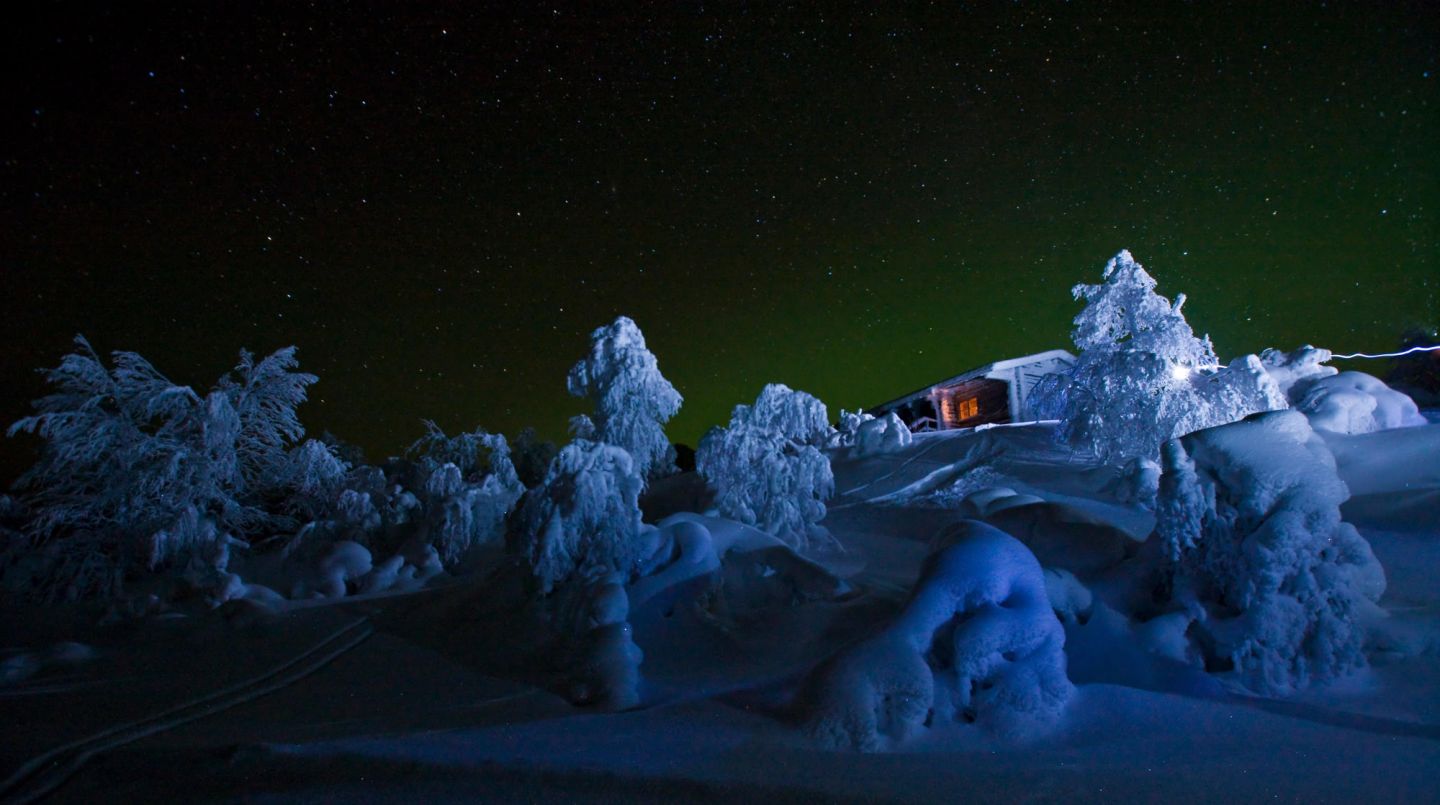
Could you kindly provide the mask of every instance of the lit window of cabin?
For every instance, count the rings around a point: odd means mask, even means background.
[[[957,410],[959,419],[964,420],[971,419],[979,415],[978,399],[972,397],[958,401]]]

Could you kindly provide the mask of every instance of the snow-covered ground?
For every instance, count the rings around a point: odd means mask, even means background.
[[[15,612],[0,628],[12,681],[0,690],[0,766],[6,799],[51,792],[54,801],[634,801],[638,800],[823,801],[1440,801],[1440,474],[1440,425],[1325,439],[1353,496],[1341,511],[1371,546],[1388,578],[1366,670],[1283,699],[1255,697],[1225,678],[1182,661],[1164,633],[1146,634],[1100,600],[1119,583],[1108,570],[1143,551],[1155,524],[1144,466],[1113,469],[1057,445],[1050,424],[919,435],[884,452],[831,449],[836,492],[822,525],[838,543],[800,561],[754,529],[696,515],[723,564],[676,562],[661,581],[630,588],[630,635],[643,654],[638,706],[617,713],[576,707],[556,692],[527,614],[504,574],[474,576],[417,591],[329,600],[275,614],[240,599],[204,615],[102,627],[81,616]],[[816,668],[841,651],[893,633],[939,532],[965,518],[983,519],[1027,543],[1045,568],[1050,601],[1063,615],[1068,676],[1076,688],[1055,725],[1018,737],[940,718],[871,753],[825,749],[808,733],[803,698]]]

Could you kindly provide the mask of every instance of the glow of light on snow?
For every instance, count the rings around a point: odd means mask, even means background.
[[[1434,345],[1430,346],[1416,346],[1403,351],[1390,353],[1372,354],[1361,353],[1341,354],[1332,354],[1332,359],[1355,359],[1359,358],[1368,359],[1376,359],[1400,357],[1418,352],[1429,351],[1440,351],[1440,345]]]
[[[1183,380],[1188,378],[1192,372],[1191,368],[1180,364],[1176,364],[1172,366],[1171,373],[1172,377],[1177,380]]]

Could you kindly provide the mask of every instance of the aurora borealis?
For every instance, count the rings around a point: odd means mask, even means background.
[[[584,402],[565,396],[564,373],[584,352],[588,332],[623,313],[635,318],[685,402],[669,433],[690,444],[768,381],[784,382],[840,407],[868,406],[990,360],[1067,345],[1073,283],[1096,281],[1107,257],[1128,247],[1171,295],[1185,291],[1191,325],[1212,335],[1222,356],[1310,342],[1344,352],[1393,348],[1405,327],[1440,323],[1440,17],[1430,4],[939,4],[917,11],[694,3],[625,12],[550,4],[518,15],[507,4],[455,3],[402,12],[399,4],[142,4],[99,13],[85,4],[51,3],[8,25],[0,257],[4,280],[1,419],[14,421],[44,388],[31,370],[56,363],[79,331],[102,350],[138,350],[176,381],[208,386],[240,350],[299,345],[302,367],[322,378],[301,415],[315,434],[326,428],[382,457],[421,435],[420,419],[511,433],[530,423],[555,440]],[[26,445],[7,439],[0,448],[6,479],[25,459]]]

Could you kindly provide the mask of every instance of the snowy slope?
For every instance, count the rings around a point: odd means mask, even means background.
[[[312,606],[269,618],[237,605],[207,616],[105,628],[7,623],[2,644],[17,649],[73,638],[96,648],[95,660],[51,668],[0,690],[0,771],[6,774],[48,750],[122,724],[152,723],[154,732],[98,751],[60,779],[53,801],[393,801],[647,801],[651,800],[1078,801],[1180,800],[1435,801],[1440,798],[1440,592],[1432,582],[1440,561],[1440,529],[1419,518],[1398,529],[1359,522],[1390,579],[1371,670],[1330,688],[1279,701],[1244,696],[1138,638],[1122,618],[1091,602],[1065,623],[1069,677],[1078,687],[1055,731],[1017,743],[962,723],[937,724],[889,751],[874,754],[822,751],[801,730],[793,699],[812,669],[838,651],[883,631],[904,608],[937,530],[983,510],[1033,535],[1071,533],[1101,547],[1140,543],[1155,519],[1134,497],[1125,471],[1055,447],[1048,425],[922,435],[896,453],[833,458],[837,495],[824,524],[844,548],[798,560],[757,532],[696,515],[679,516],[707,526],[714,555],[631,593],[633,639],[644,653],[640,706],[618,714],[574,707],[553,692],[541,646],[503,575],[426,591]],[[1392,446],[1383,433],[1328,439],[1345,479],[1366,498],[1425,496],[1438,474],[1428,426]],[[223,708],[190,720],[155,718],[226,689]],[[1100,596],[1110,575],[1103,569],[1079,572]],[[245,699],[266,678],[282,685]],[[726,578],[719,593],[710,583],[711,571]],[[1407,456],[1402,470],[1386,454]]]

